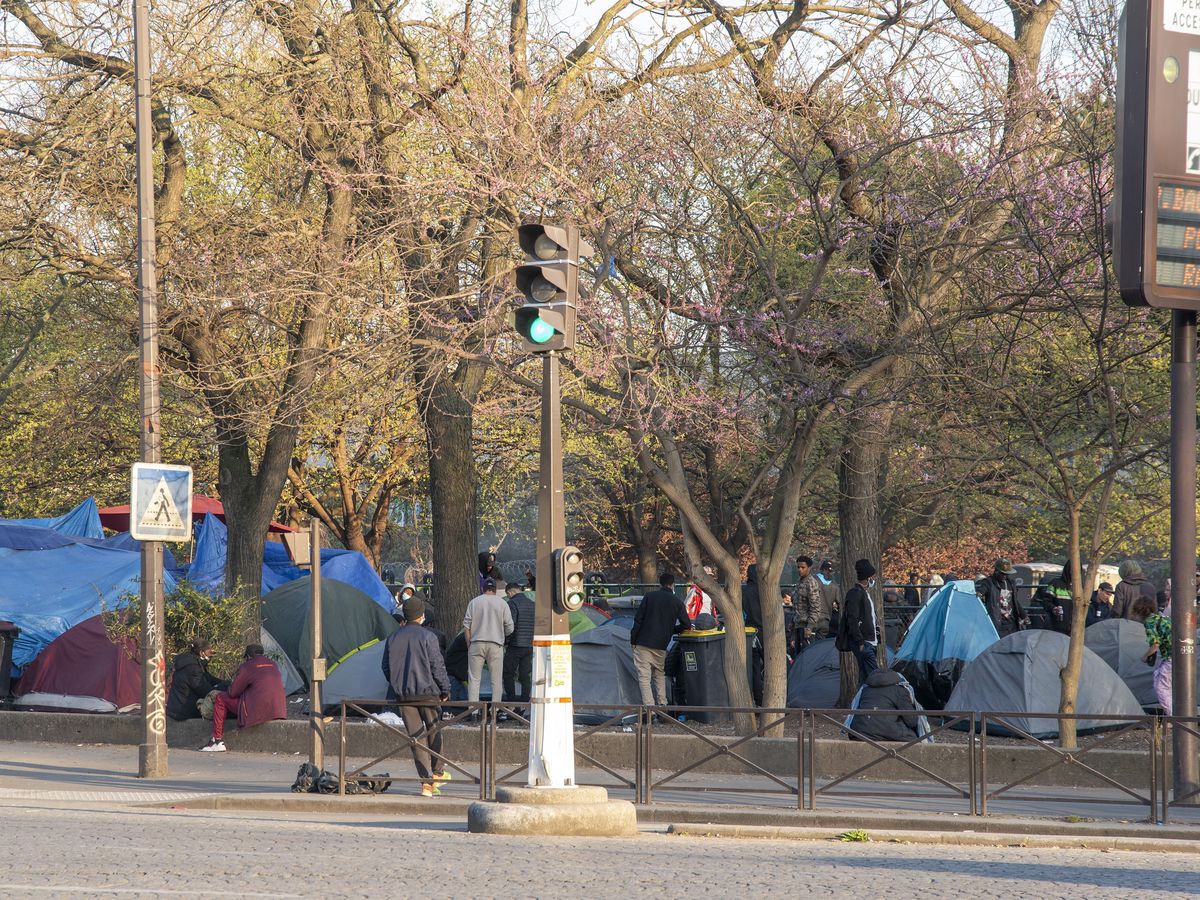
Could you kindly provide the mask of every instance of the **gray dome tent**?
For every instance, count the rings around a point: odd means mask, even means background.
[[[376,639],[384,640],[400,626],[368,595],[348,584],[329,578],[322,578],[322,633],[323,657],[328,660],[339,660],[348,653]],[[307,576],[281,585],[262,598],[261,604],[263,624],[306,680],[312,675],[309,645],[311,638],[311,579]]]
[[[342,699],[355,700],[385,700],[389,686],[382,672],[382,658],[386,648],[386,642],[377,639],[348,653],[331,666],[326,679],[322,686],[322,705],[327,714],[339,713]],[[373,712],[382,712],[378,707],[364,707]]]
[[[833,636],[812,643],[797,656],[788,672],[787,703],[788,708],[815,709],[836,709],[840,687],[840,659]],[[888,647],[887,655],[889,666],[894,662],[894,653]]]
[[[640,705],[641,697],[630,642],[630,619],[610,619],[590,630],[572,636],[572,693],[575,704],[611,704],[615,707]],[[576,711],[575,720],[582,724],[597,724],[616,714],[616,709],[610,711],[602,710]]]
[[[1102,621],[1087,627],[1084,634],[1086,647],[1097,655],[1117,673],[1143,707],[1158,706],[1158,700],[1153,687],[1153,667],[1145,662],[1144,656],[1149,646],[1144,625],[1120,617]]]
[[[1036,737],[1053,737],[1058,735],[1057,720],[1023,717],[1019,713],[1054,713],[1058,711],[1061,690],[1060,673],[1066,664],[1069,641],[1067,636],[1047,630],[1031,630],[1011,634],[992,645],[966,666],[946,706],[949,711],[1002,712],[1017,713],[1011,720],[1013,725]],[[1142,707],[1114,670],[1099,657],[1084,647],[1076,709],[1082,715],[1142,716]],[[1115,727],[1119,722],[1083,719],[1078,722],[1079,732]]]

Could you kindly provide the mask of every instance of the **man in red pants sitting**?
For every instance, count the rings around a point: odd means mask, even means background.
[[[227,748],[222,740],[226,715],[236,711],[239,728],[246,728],[272,720],[286,719],[286,702],[280,671],[274,662],[266,656],[262,645],[250,644],[245,649],[245,660],[237,671],[228,691],[219,692],[214,701],[212,738],[209,743],[199,749],[205,752],[224,752]]]

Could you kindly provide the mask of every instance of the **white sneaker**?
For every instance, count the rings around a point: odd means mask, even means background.
[[[207,744],[199,749],[200,752],[226,752],[227,749],[223,741],[214,739]]]

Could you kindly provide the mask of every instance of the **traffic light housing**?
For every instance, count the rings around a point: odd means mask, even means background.
[[[583,556],[580,550],[572,545],[553,550],[552,558],[553,588],[553,600],[556,613],[565,613],[580,609],[586,600],[586,593]]]
[[[595,251],[580,238],[577,226],[560,227],[538,224],[529,224],[518,227],[518,239],[526,261],[516,269],[516,286],[523,296],[522,304],[512,315],[513,325],[521,336],[527,352],[541,353],[573,349],[575,341],[576,311],[578,300],[578,277],[580,256],[589,255]]]

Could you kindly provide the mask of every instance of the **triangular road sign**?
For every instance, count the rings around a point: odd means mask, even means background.
[[[164,477],[160,477],[149,502],[138,523],[141,528],[170,528],[175,529],[184,527],[184,523]]]

